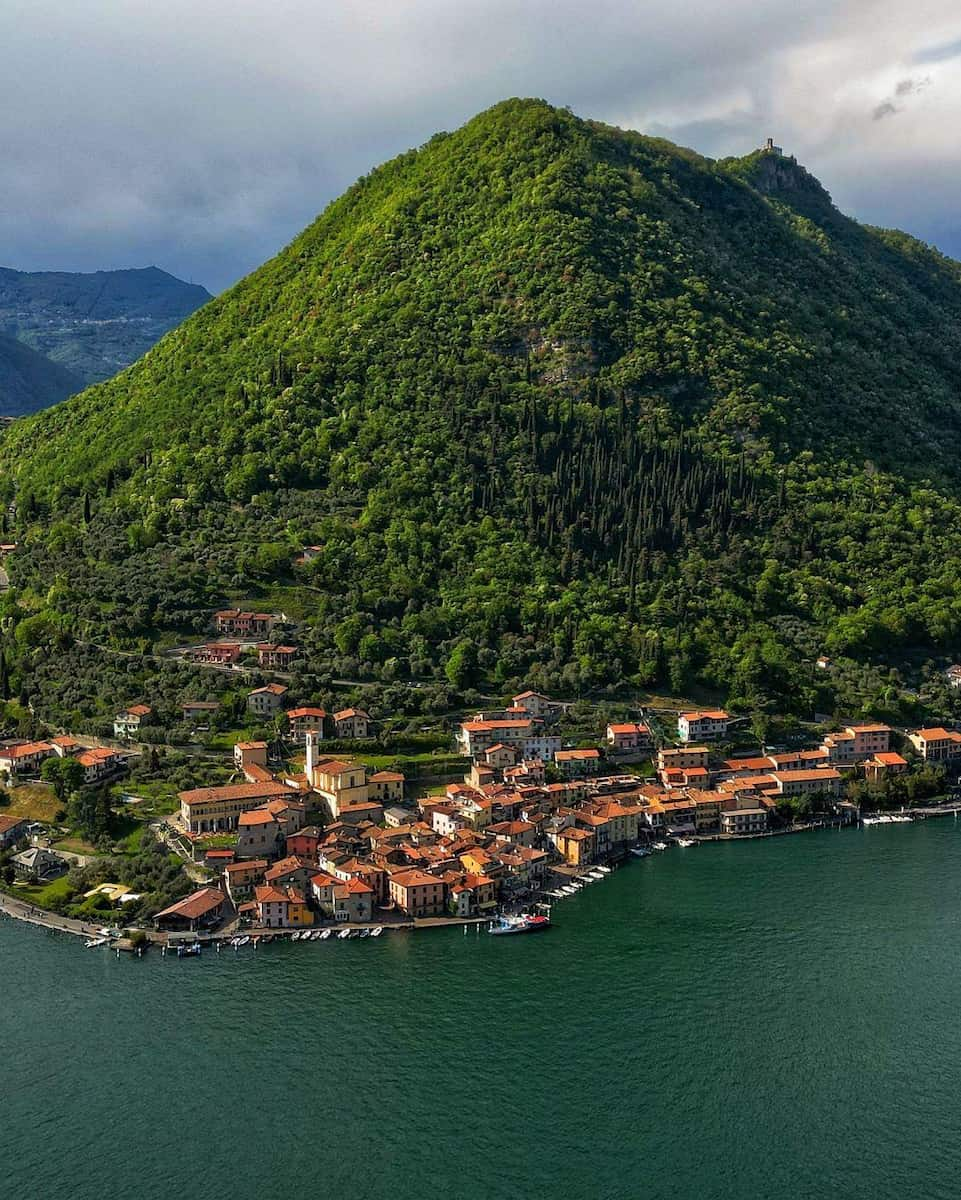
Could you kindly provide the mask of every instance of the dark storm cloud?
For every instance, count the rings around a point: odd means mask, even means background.
[[[682,0],[670,5],[641,0],[322,0],[76,0],[0,0],[3,22],[0,123],[5,168],[0,180],[0,265],[85,269],[152,262],[218,289],[275,252],[351,181],[381,161],[509,95],[538,95],[588,116],[661,134],[713,155],[746,152],[770,133],[810,165],[840,201],[877,184],[859,215],[884,223],[902,184],[907,195],[919,143],[932,161],[959,153],[941,134],[958,94],[942,80],[922,97],[913,96],[912,61],[942,61],[952,43],[953,8],[941,0],[919,0],[907,14],[899,0],[812,0],[806,3]],[[917,123],[932,95],[945,107],[922,137]],[[870,119],[887,104],[901,110],[895,122]],[[935,32],[912,58],[917,27]],[[946,210],[937,228],[952,227]]]

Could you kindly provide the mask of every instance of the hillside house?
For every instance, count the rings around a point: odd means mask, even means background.
[[[5,850],[21,841],[26,837],[28,822],[26,818],[11,816],[0,814],[0,850]]]
[[[368,737],[370,720],[368,714],[361,709],[349,708],[335,713],[333,717],[337,739],[363,739]]]
[[[308,733],[315,734],[318,740],[324,738],[324,725],[327,714],[325,709],[319,707],[301,706],[287,711],[286,716],[288,724],[288,736],[292,741],[304,742]]]
[[[898,753],[891,751],[877,753],[871,758],[861,764],[867,781],[878,783],[891,776],[904,773],[908,768],[907,760]]]
[[[950,760],[961,756],[961,734],[938,727],[921,729],[908,734],[908,739],[925,763]]]
[[[114,736],[119,739],[132,738],[137,736],[142,725],[150,724],[148,719],[152,713],[151,706],[144,704],[136,704],[120,712],[115,716],[114,725]]]
[[[82,751],[76,756],[76,760],[84,769],[84,783],[89,784],[94,784],[110,777],[123,769],[126,763],[126,754],[107,747],[98,747]]]
[[[213,623],[218,633],[225,636],[246,639],[269,636],[279,618],[275,614],[248,612],[235,609],[228,609],[213,613]]]
[[[600,751],[595,748],[584,749],[558,750],[555,755],[555,765],[560,773],[566,778],[581,778],[598,774],[602,763]]]
[[[241,657],[242,647],[237,643],[208,643],[194,647],[184,654],[196,662],[216,666],[229,666],[236,662]]]
[[[69,869],[71,864],[67,859],[46,848],[31,847],[11,857],[11,861],[16,877],[21,880],[39,884],[45,884],[65,874]]]
[[[286,686],[276,683],[270,683],[249,693],[247,700],[247,710],[259,717],[270,718],[282,710],[289,690]]]
[[[402,773],[383,770],[372,774],[368,779],[368,790],[369,798],[385,806],[402,802],[404,798],[405,777]]]
[[[732,718],[725,710],[720,709],[685,712],[679,714],[677,726],[679,740],[685,743],[713,740],[725,737]]]
[[[560,706],[544,694],[530,690],[526,690],[512,698],[512,708],[528,713],[532,717],[544,720],[551,720],[556,718]]]
[[[298,653],[297,647],[286,645],[274,645],[267,643],[262,643],[257,646],[258,665],[263,668],[282,670],[289,668],[292,664]]]
[[[648,749],[652,747],[652,738],[649,726],[642,722],[621,722],[607,725],[606,732],[607,743],[611,750],[617,753],[624,753]]]
[[[219,701],[188,701],[181,705],[182,718],[185,723],[194,724],[203,721],[209,721],[212,716],[220,707]]]
[[[25,742],[0,749],[0,771],[5,771],[9,779],[14,780],[23,776],[38,775],[42,761],[56,753],[54,746],[48,742],[38,741],[36,742]]]

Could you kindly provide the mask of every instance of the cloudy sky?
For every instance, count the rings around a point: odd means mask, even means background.
[[[712,156],[747,152],[769,135],[817,174],[841,208],[871,223],[903,227],[961,258],[961,213],[957,199],[961,143],[961,4],[950,0],[480,0],[0,0],[0,266],[77,270],[155,264],[218,291],[274,253],[350,182],[376,164],[510,95],[540,96],[593,118],[665,136]]]

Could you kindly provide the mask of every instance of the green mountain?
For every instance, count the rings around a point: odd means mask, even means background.
[[[59,364],[52,361],[16,339],[0,334],[0,416],[20,416],[50,406],[83,389],[84,381]]]
[[[18,597],[5,600],[21,648],[67,632],[144,647],[163,629],[200,630],[211,604],[260,597],[302,617],[311,684],[328,674],[393,679],[434,674],[458,687],[527,681],[572,692],[619,680],[680,692],[701,685],[748,709],[889,703],[898,688],[888,669],[957,650],[960,628],[961,267],[907,236],[861,226],[838,213],[822,186],[792,159],[769,151],[717,163],[663,141],[582,120],[541,101],[505,102],[363,177],[278,256],[194,315],[121,375],[11,429],[0,447],[0,485],[15,502],[22,550],[10,562]],[[814,670],[820,652],[873,667],[863,678]],[[323,547],[307,564],[292,565],[303,543]]]
[[[84,385],[106,380],[145,353],[159,338],[211,298],[204,287],[184,282],[155,267],[87,273],[49,272],[23,272],[0,267],[0,331],[15,337],[79,376]]]

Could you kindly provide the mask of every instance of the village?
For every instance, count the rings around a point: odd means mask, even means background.
[[[454,750],[466,767],[462,776],[430,788],[418,787],[400,771],[371,768],[360,753],[326,752],[324,746],[365,745],[374,724],[366,711],[352,706],[329,714],[321,707],[290,703],[288,687],[273,681],[251,689],[246,704],[254,720],[272,719],[282,731],[280,738],[236,740],[225,764],[229,782],[181,789],[174,810],[155,817],[151,826],[194,889],[138,922],[153,939],[300,937],[380,933],[384,928],[489,920],[493,915],[542,909],[605,877],[614,865],[676,846],[686,849],[703,841],[759,837],[830,822],[840,825],[872,820],[852,794],[855,783],[883,789],[893,780],[933,766],[961,766],[961,733],[938,727],[899,732],[882,723],[856,722],[824,734],[817,745],[751,753],[742,720],[720,708],[630,713],[597,729],[593,745],[571,745],[562,733],[565,704],[527,688],[503,706],[468,713],[453,730]],[[75,784],[90,789],[116,786],[139,754],[137,734],[151,719],[151,705],[138,701],[115,715],[113,746],[89,745],[66,733],[35,741],[11,739],[0,745],[0,772],[11,786],[56,775],[44,763],[69,763]],[[0,844],[8,895],[54,882],[72,869],[79,858],[55,847],[41,823],[0,811]],[[258,639],[272,633],[274,615],[223,609],[211,618],[221,636]],[[116,912],[108,927],[123,925],[124,905],[140,898],[121,879],[104,881],[84,895],[108,899]],[[283,668],[298,651],[292,644],[253,641],[260,661]],[[244,643],[219,641],[190,651],[222,666],[235,658]],[[196,702],[198,720],[215,704]],[[800,802],[809,820],[791,819]]]

